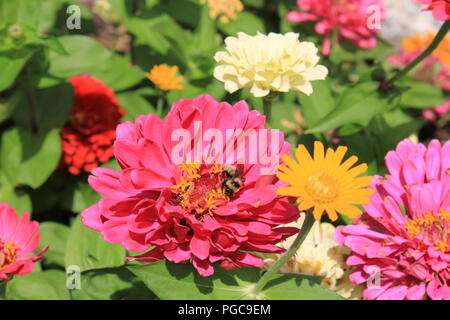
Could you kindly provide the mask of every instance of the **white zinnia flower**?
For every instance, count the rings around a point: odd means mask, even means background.
[[[335,228],[332,224],[316,221],[303,243],[296,253],[280,270],[282,273],[293,273],[324,277],[320,285],[336,292],[345,298],[361,298],[362,294],[362,288],[349,280],[349,268],[346,264],[346,258],[350,252],[347,247],[341,246],[333,240]],[[274,264],[279,255],[271,254],[266,256],[265,260],[267,268]],[[296,238],[296,234],[280,244],[282,248],[288,249]],[[302,215],[298,222],[291,223],[290,226],[301,227],[304,220],[305,214]]]
[[[327,67],[317,64],[320,58],[317,54],[318,50],[314,43],[298,41],[299,34],[290,32],[286,34],[271,33],[267,35],[259,33],[254,37],[241,32],[235,37],[229,37],[225,39],[226,46],[225,51],[217,52],[214,58],[219,64],[214,71],[214,76],[219,80],[225,83],[225,88],[230,94],[241,88],[250,88],[252,93],[256,97],[263,97],[272,92],[287,92],[291,90],[297,90],[309,95],[314,91],[309,81],[325,79],[328,73]]]

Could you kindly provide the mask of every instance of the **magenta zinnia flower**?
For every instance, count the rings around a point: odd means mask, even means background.
[[[173,143],[172,133],[183,131],[189,132],[193,141],[198,134],[199,124],[204,132],[213,128],[224,137],[227,129],[253,130],[256,134],[264,129],[265,119],[258,111],[249,111],[246,102],[240,102],[233,106],[215,101],[212,96],[200,96],[192,100],[182,100],[174,105],[164,121],[152,114],[139,116],[134,123],[126,122],[118,126],[115,154],[122,171],[103,168],[94,169],[89,181],[90,185],[105,197],[82,213],[83,224],[100,232],[106,241],[121,244],[129,251],[142,252],[152,249],[138,256],[129,258],[148,263],[164,259],[178,263],[191,261],[201,275],[208,276],[215,273],[211,263],[218,262],[226,269],[248,266],[263,267],[263,260],[248,252],[284,252],[274,245],[299,230],[295,228],[277,227],[298,219],[298,213],[288,198],[276,195],[276,188],[282,184],[274,175],[261,175],[261,164],[250,164],[248,157],[255,156],[253,146],[244,146],[242,142],[231,143],[233,151],[243,148],[247,150],[242,168],[242,187],[233,194],[226,194],[223,189],[224,165],[213,163],[208,164],[187,161],[178,165],[173,159],[173,151],[177,150],[179,136]],[[281,155],[289,152],[289,144],[284,141],[282,133],[276,132],[276,138],[279,143],[278,149],[269,150],[269,145],[258,153],[270,154],[272,151]],[[211,150],[203,143],[203,155]],[[229,165],[239,168],[236,160]]]
[[[450,1],[448,0],[418,0],[419,3],[429,6],[424,10],[431,10],[433,14],[433,16],[436,20],[443,21],[450,20]]]
[[[376,27],[375,22],[381,22],[373,20],[374,26],[370,26],[369,22],[376,18],[383,19],[385,14],[384,7],[384,2],[381,0],[297,0],[297,5],[301,11],[292,11],[288,13],[287,19],[291,22],[298,22],[317,21],[315,25],[315,30],[319,35],[325,35],[322,52],[325,56],[329,54],[331,45],[331,37],[334,29],[337,31],[337,42],[345,38],[360,48],[365,49],[369,49],[375,47],[377,42],[375,35],[378,31]]]
[[[377,191],[371,198],[372,203],[363,207],[367,211],[351,225],[338,227],[334,238],[338,243],[348,246],[352,251],[347,263],[354,268],[350,278],[356,284],[366,284],[364,299],[450,299],[450,169],[450,141],[443,146],[433,140],[428,147],[405,140],[400,143],[396,151],[391,151],[386,158],[386,163],[390,173],[385,179],[376,176],[371,184]]]
[[[11,275],[21,275],[31,273],[34,267],[34,263],[42,259],[42,253],[46,251],[47,247],[34,255],[29,256],[39,246],[40,235],[38,232],[39,223],[29,220],[28,213],[24,212],[19,219],[13,208],[8,206],[6,202],[0,202],[0,281],[5,280],[9,280]]]

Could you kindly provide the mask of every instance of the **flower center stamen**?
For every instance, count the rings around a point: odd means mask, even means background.
[[[309,176],[306,185],[306,190],[311,197],[316,201],[320,203],[328,203],[332,202],[338,198],[339,192],[339,185],[338,181],[335,177],[321,173]]]
[[[195,215],[198,220],[202,220],[205,215],[212,216],[215,209],[219,206],[229,201],[229,197],[224,193],[224,189],[222,185],[224,178],[224,173],[222,165],[215,165],[208,166],[192,163],[187,164],[180,164],[179,167],[182,173],[178,184],[171,186],[175,193],[176,203],[185,209],[187,213]]]
[[[4,243],[0,238],[0,271],[2,271],[15,262],[16,258],[16,253],[19,248],[19,247],[14,245],[13,241],[11,239],[8,243]]]
[[[405,227],[410,238],[413,239],[417,237],[420,244],[426,242],[434,245],[434,249],[445,253],[450,246],[449,244],[450,224],[450,212],[441,208],[438,213],[434,214],[429,211],[415,219],[408,219]]]

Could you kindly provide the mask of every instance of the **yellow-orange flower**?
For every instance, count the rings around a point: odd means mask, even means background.
[[[286,155],[281,158],[288,166],[281,165],[277,174],[279,179],[289,184],[289,186],[279,188],[277,192],[281,195],[296,197],[299,210],[304,211],[312,208],[315,219],[319,220],[325,210],[332,222],[338,218],[337,212],[354,219],[361,214],[361,210],[356,206],[370,203],[369,197],[375,190],[367,188],[370,184],[372,176],[357,177],[367,171],[367,164],[361,164],[351,168],[358,160],[357,156],[352,156],[342,163],[347,147],[340,146],[335,151],[329,147],[325,154],[323,144],[317,140],[314,145],[314,159],[303,145],[299,145],[296,151],[296,157],[298,162]]]
[[[434,32],[430,32],[426,34],[416,34],[410,37],[402,39],[402,48],[406,51],[412,53],[423,51],[429,46],[435,37],[436,34]],[[432,54],[436,58],[440,60],[446,67],[450,68],[450,37],[448,34],[442,41]]]
[[[235,20],[237,17],[237,13],[243,10],[244,7],[240,0],[199,0],[203,4],[207,2],[209,9],[209,13],[212,19],[219,17],[221,22],[227,23],[231,20]]]
[[[150,72],[146,74],[147,78],[151,81],[160,89],[166,91],[176,89],[182,90],[185,87],[180,84],[184,78],[181,76],[175,76],[179,69],[175,66],[171,67],[166,64],[161,64],[163,65],[158,65],[154,66]]]

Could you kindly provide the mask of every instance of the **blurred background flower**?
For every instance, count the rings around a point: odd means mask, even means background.
[[[103,82],[86,74],[80,76],[72,77],[70,80],[74,88],[75,99],[71,114],[68,122],[61,130],[62,147],[63,151],[62,164],[67,167],[70,173],[76,175],[82,172],[89,172],[100,164],[109,161],[113,156],[114,152],[113,147],[113,143],[115,139],[115,128],[119,123],[121,118],[125,115],[125,111],[119,107],[119,103],[115,96],[114,91],[108,88]]]
[[[209,8],[209,13],[212,19],[219,18],[222,23],[227,23],[231,20],[235,20],[238,13],[244,10],[244,6],[240,0],[200,0],[204,5],[206,2]]]
[[[171,67],[166,64],[162,64],[160,65],[156,65],[151,69],[149,73],[146,73],[147,78],[159,89],[165,91],[175,90],[180,90],[184,89],[184,86],[180,84],[184,78],[181,76],[176,76],[179,69],[176,65]]]
[[[344,38],[350,41],[355,45],[363,49],[369,49],[375,47],[377,43],[375,35],[379,30],[379,21],[375,19],[383,19],[385,14],[384,4],[382,0],[342,0],[338,1],[332,0],[296,0],[300,11],[290,11],[286,18],[291,22],[301,23],[311,21],[315,21],[315,31],[319,34],[324,36],[322,51],[323,55],[329,55],[331,46],[337,44]],[[376,16],[370,17],[375,14]]]
[[[287,92],[291,90],[297,90],[309,95],[314,91],[310,81],[325,79],[328,73],[327,68],[318,64],[320,58],[317,53],[318,49],[312,42],[300,42],[296,33],[279,34],[273,33],[266,35],[259,33],[255,36],[251,36],[239,31],[238,36],[225,38],[226,50],[217,52],[214,57],[218,64],[214,71],[214,76],[225,84],[225,88],[230,94],[241,88],[249,88],[254,97],[264,97],[273,92]]]
[[[347,299],[360,299],[362,296],[362,287],[351,282],[348,277],[351,269],[346,265],[346,260],[350,252],[348,248],[340,245],[333,240],[335,228],[332,224],[324,222],[316,221],[308,235],[293,257],[280,269],[281,272],[286,273],[303,274],[322,277],[321,286],[334,291]],[[272,254],[264,254],[267,269],[271,267],[278,259],[280,255]],[[280,243],[281,247],[288,249],[293,243],[295,236],[293,236]],[[299,220],[288,225],[297,227],[301,229],[306,215],[303,213]]]

